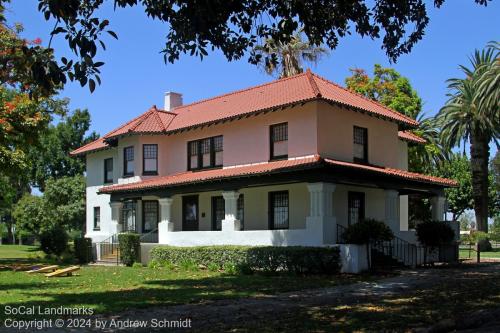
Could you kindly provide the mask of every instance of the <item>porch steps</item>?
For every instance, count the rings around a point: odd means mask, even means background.
[[[372,248],[371,251],[371,256],[372,264],[374,267],[393,268],[398,268],[405,267],[405,263],[392,256],[388,254],[386,254],[378,250],[379,249]]]

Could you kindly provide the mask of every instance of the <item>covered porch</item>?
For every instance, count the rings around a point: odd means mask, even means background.
[[[448,180],[416,174],[404,171],[330,160],[315,156],[307,158],[207,171],[194,172],[131,184],[110,186],[101,192],[111,194],[112,219],[111,223],[113,231],[120,232],[129,228],[131,219],[135,219],[135,231],[144,233],[144,226],[148,225],[149,234],[158,234],[158,243],[179,246],[224,245],[324,246],[338,243],[338,231],[361,218],[372,218],[383,221],[392,229],[396,236],[410,243],[416,243],[414,232],[408,229],[407,210],[407,194],[423,193],[432,198],[433,217],[440,221],[444,215],[443,187],[451,185]],[[135,208],[135,217],[121,218],[130,206]]]

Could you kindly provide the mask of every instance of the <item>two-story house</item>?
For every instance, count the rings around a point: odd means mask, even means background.
[[[302,74],[185,105],[179,93],[166,92],[164,110],[154,106],[146,112],[95,141],[74,151],[73,155],[85,154],[87,167],[87,236],[97,243],[123,230],[136,231],[162,244],[185,246],[222,244],[245,245],[327,245],[336,243],[338,230],[366,218],[375,218],[388,224],[397,236],[410,242],[415,242],[414,232],[408,230],[408,195],[417,193],[431,198],[434,219],[442,220],[444,212],[443,188],[453,185],[453,181],[407,171],[407,144],[423,141],[407,131],[418,126],[416,121],[307,71]]]

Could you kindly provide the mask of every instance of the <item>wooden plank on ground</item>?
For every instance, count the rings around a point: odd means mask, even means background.
[[[71,266],[71,267],[55,270],[57,271],[50,273],[44,275],[47,277],[51,277],[68,276],[72,275],[72,273],[80,269],[80,267],[78,266]]]
[[[56,271],[59,267],[58,265],[52,265],[48,266],[40,267],[36,269],[33,269],[26,272],[30,274],[35,273],[44,273]]]

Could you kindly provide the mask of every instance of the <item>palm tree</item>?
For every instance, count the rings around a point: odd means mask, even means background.
[[[264,43],[255,47],[254,51],[262,56],[259,65],[263,67],[267,74],[272,75],[278,73],[280,78],[292,76],[303,72],[302,62],[305,61],[316,64],[323,55],[327,54],[327,50],[321,47],[315,46],[302,39],[303,29],[299,29],[291,38],[287,44],[280,41],[276,41],[271,38],[266,39]]]
[[[478,230],[487,232],[488,228],[487,220],[488,216],[488,177],[489,143],[498,139],[500,127],[499,106],[498,97],[496,101],[492,95],[498,95],[498,85],[492,88],[486,81],[486,77],[491,78],[491,70],[497,70],[499,58],[499,51],[489,46],[485,51],[476,51],[471,60],[472,68],[470,69],[464,66],[460,66],[466,77],[465,79],[448,79],[448,88],[452,91],[446,104],[440,111],[437,117],[442,129],[441,133],[444,144],[448,147],[460,146],[462,142],[470,141],[470,147],[474,208]]]

